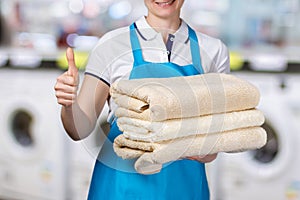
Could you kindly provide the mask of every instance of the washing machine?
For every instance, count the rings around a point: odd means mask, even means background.
[[[259,88],[261,95],[261,100],[258,108],[263,111],[266,120],[263,126],[267,132],[268,138],[267,143],[263,148],[253,151],[248,151],[241,153],[224,153],[219,155],[214,166],[214,177],[212,185],[213,189],[213,200],[270,200],[300,200],[300,158],[299,154],[300,150],[300,96],[299,92],[300,84],[300,74],[276,73],[262,73],[240,72],[234,74],[251,82]]]
[[[57,77],[62,72],[58,70],[28,69],[18,69],[2,68],[0,71],[0,90],[1,94],[0,103],[0,199],[44,200],[64,200],[67,196],[67,183],[68,173],[66,160],[68,157],[68,139],[63,130],[60,120],[60,108],[56,101],[53,88]]]

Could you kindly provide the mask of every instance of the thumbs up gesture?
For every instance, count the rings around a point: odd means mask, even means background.
[[[68,75],[72,76],[73,77],[77,76],[78,74],[78,70],[76,66],[74,58],[74,54],[73,49],[69,47],[66,52],[66,56],[68,63],[68,72],[67,70]]]
[[[75,63],[74,54],[72,48],[68,48],[66,52],[66,56],[68,63],[68,70],[57,78],[57,81],[54,87],[57,100],[58,103],[64,106],[70,106],[76,101],[77,97],[78,84],[79,82],[78,70]]]

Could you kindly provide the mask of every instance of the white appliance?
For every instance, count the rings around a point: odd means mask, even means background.
[[[60,120],[60,108],[56,101],[53,88],[57,77],[62,72],[57,70],[36,70],[8,69],[4,68],[0,70],[0,90],[1,94],[0,103],[0,199],[44,200],[61,200],[66,199],[67,184],[67,163],[65,159],[68,158],[67,153],[67,148],[68,139],[62,128]]]
[[[300,85],[300,74],[294,74],[272,73],[267,74],[259,73],[236,73],[235,75],[239,76],[251,82],[259,88],[261,93],[261,101],[258,108],[264,112],[266,118],[266,122],[264,126],[268,134],[268,141],[266,146],[259,150],[255,151],[250,151],[242,153],[224,154],[220,154],[214,166],[215,175],[212,183],[214,200],[270,200],[300,200],[300,175],[299,171],[300,165],[300,129],[299,125],[300,119],[300,95],[299,91]]]

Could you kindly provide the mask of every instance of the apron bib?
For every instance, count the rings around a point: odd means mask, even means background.
[[[124,160],[120,158],[114,153],[112,145],[114,140],[121,132],[118,128],[115,119],[111,125],[110,132],[102,147],[95,165],[88,198],[90,200],[117,200],[121,199],[136,200],[180,200],[184,199],[191,200],[209,200],[209,193],[204,164],[199,162],[185,159],[165,164],[159,173],[151,175],[142,175],[135,172],[134,165],[136,159],[128,160]],[[163,78],[181,76],[187,76],[199,74],[203,74],[203,70],[201,65],[200,52],[196,33],[189,27],[189,35],[190,47],[192,55],[193,64],[184,66],[180,66],[174,63],[169,62],[165,63],[153,63],[144,61],[141,48],[137,36],[135,24],[130,25],[130,37],[134,60],[133,67],[129,79],[150,78]]]

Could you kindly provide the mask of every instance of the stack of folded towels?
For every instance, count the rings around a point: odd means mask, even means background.
[[[112,84],[110,93],[114,101],[118,106],[115,113],[119,129],[124,133],[115,138],[113,147],[116,154],[124,159],[130,159],[137,158],[135,165],[137,172],[144,174],[151,174],[159,172],[164,164],[173,161],[192,156],[203,156],[213,154],[220,152],[238,152],[260,148],[265,145],[267,139],[265,130],[261,126],[264,122],[265,118],[262,112],[256,108],[260,99],[260,95],[258,89],[248,82],[233,75],[214,73],[209,74],[181,77],[165,78],[154,78],[127,80],[122,80]]]

